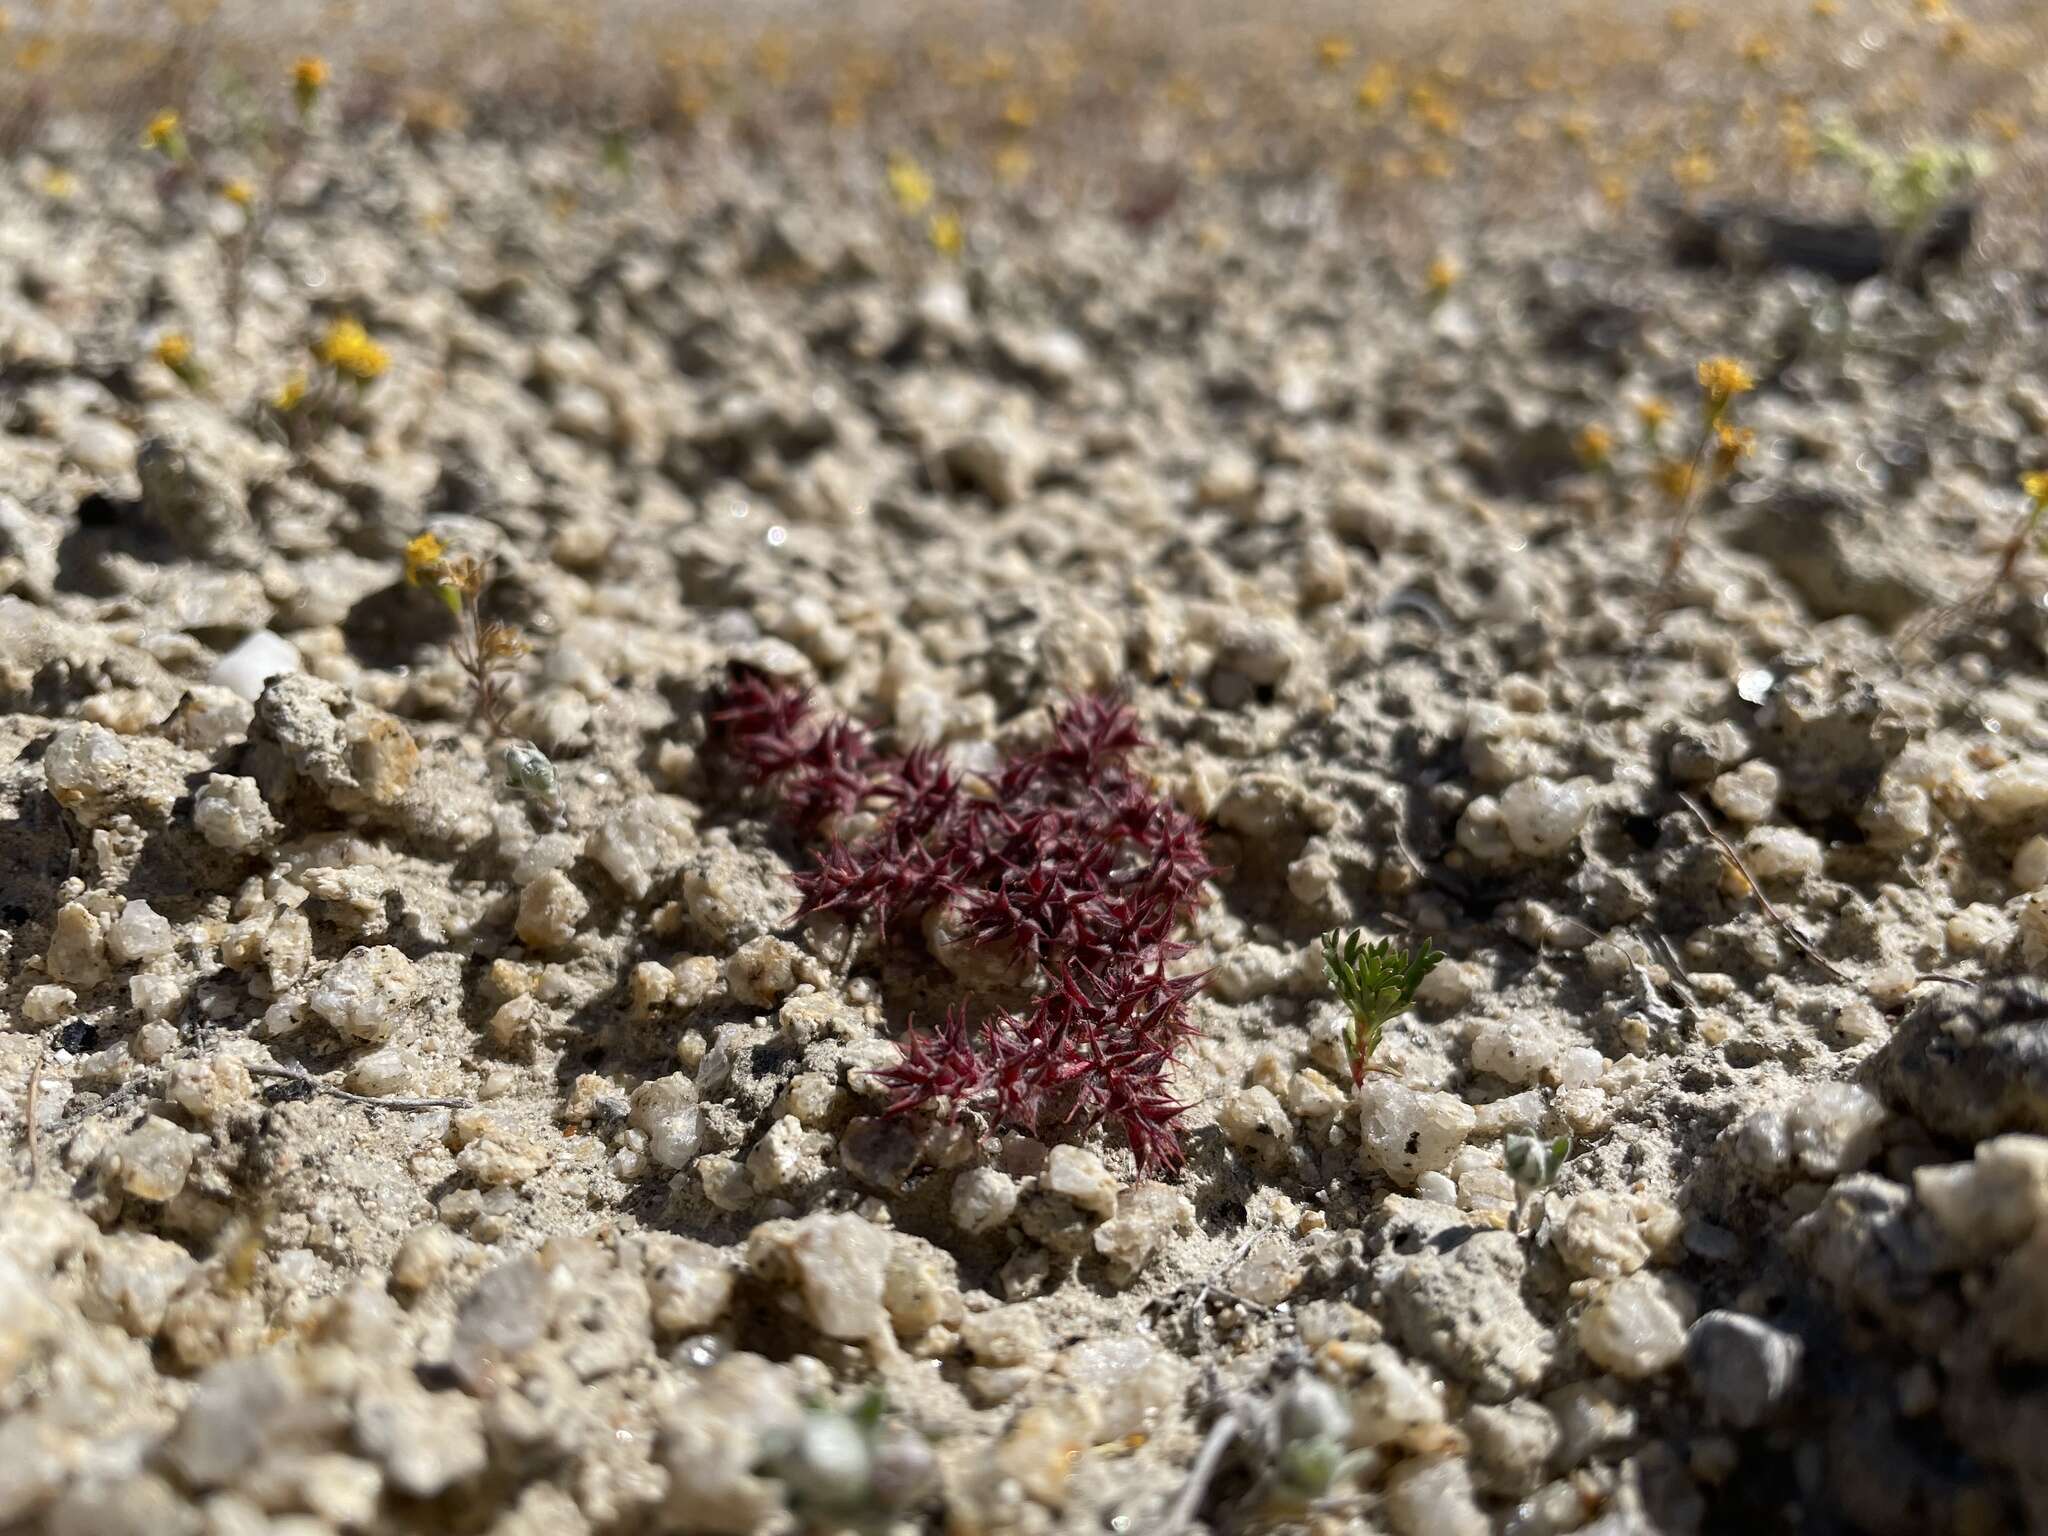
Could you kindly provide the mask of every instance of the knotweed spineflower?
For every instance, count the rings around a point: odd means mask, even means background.
[[[530,648],[520,633],[509,625],[483,620],[480,602],[489,582],[489,563],[466,554],[449,552],[443,542],[431,532],[423,532],[407,543],[404,555],[404,577],[409,586],[429,586],[458,623],[458,633],[450,652],[470,681],[476,716],[483,721],[492,741],[507,734],[505,681]]]
[[[1667,585],[1676,574],[1686,551],[1690,522],[1703,496],[1701,469],[1710,463],[1717,475],[1725,477],[1754,447],[1754,433],[1736,428],[1725,419],[1735,399],[1755,389],[1755,379],[1740,362],[1723,354],[1702,359],[1695,370],[1701,393],[1701,422],[1699,438],[1688,465],[1669,464],[1658,472],[1665,492],[1674,505],[1668,536],[1666,558],[1660,584]]]
[[[1185,1109],[1166,1082],[1179,1047],[1195,1032],[1186,1011],[1203,978],[1169,970],[1188,948],[1176,935],[1211,872],[1194,818],[1155,794],[1130,765],[1144,741],[1129,706],[1104,698],[1077,699],[1054,719],[1049,742],[985,775],[968,775],[930,746],[884,756],[846,719],[820,719],[801,691],[740,671],[713,704],[711,718],[728,761],[778,794],[788,820],[821,846],[815,866],[796,877],[805,913],[833,913],[892,938],[941,913],[959,934],[1031,978],[1019,1008],[959,1003],[934,1026],[912,1029],[901,1044],[901,1060],[878,1075],[893,1090],[891,1113],[935,1112],[1035,1134],[1107,1121],[1118,1125],[1142,1169],[1170,1167],[1181,1158],[1174,1123]]]
[[[2002,591],[2013,582],[2028,549],[2048,547],[2048,530],[2044,530],[2044,520],[2048,520],[2048,471],[2031,471],[2021,475],[2019,484],[2027,499],[2015,529],[2000,548],[1997,563],[1989,577],[1965,596],[1921,618],[1899,637],[1901,651],[1911,651],[1930,632],[1947,628],[1990,607]]]

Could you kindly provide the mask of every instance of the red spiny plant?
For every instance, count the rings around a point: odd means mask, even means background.
[[[1173,937],[1211,872],[1198,823],[1132,775],[1128,759],[1145,744],[1130,706],[1114,697],[1078,698],[1059,712],[1045,747],[1013,757],[990,779],[968,779],[928,745],[894,758],[875,753],[858,727],[842,719],[820,722],[803,692],[747,672],[735,672],[710,715],[731,762],[779,796],[783,814],[802,835],[822,843],[814,867],[796,876],[806,912],[834,912],[855,923],[871,916],[884,936],[936,908],[953,907],[969,940],[1030,960],[1038,978],[1034,999],[1020,1012],[996,1009],[978,1024],[958,1005],[933,1029],[911,1029],[897,1064],[879,1075],[893,1091],[889,1113],[942,1112],[1033,1133],[1052,1126],[1118,1124],[1142,1169],[1171,1168],[1182,1158],[1174,1123],[1187,1107],[1171,1098],[1165,1080],[1179,1045],[1194,1034],[1186,1008],[1202,977],[1169,975],[1167,966],[1188,948]]]

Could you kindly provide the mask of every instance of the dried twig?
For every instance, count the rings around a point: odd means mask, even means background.
[[[1741,876],[1766,916],[1788,936],[1799,950],[1836,981],[1853,984],[1848,976],[1824,957],[1810,941],[1769,900],[1733,845],[1713,825],[1702,808],[1690,794],[1680,791],[1677,797],[1689,812],[1693,815],[1724,857]]]
[[[1153,1536],[1179,1536],[1193,1521],[1225,1453],[1241,1428],[1238,1413],[1233,1409],[1224,1412],[1213,1422],[1174,1502]]]
[[[39,1185],[42,1171],[42,1162],[38,1122],[38,1109],[41,1081],[47,1053],[39,1043],[36,1059],[29,1074],[25,1095],[26,1141],[30,1165],[30,1187],[32,1191]]]
[[[468,1102],[460,1099],[378,1097],[359,1094],[337,1087],[298,1068],[265,1064],[246,1064],[252,1076],[292,1081],[343,1101],[371,1108],[410,1112],[468,1108]]]

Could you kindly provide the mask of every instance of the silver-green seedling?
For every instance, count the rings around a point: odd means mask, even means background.
[[[1362,931],[1346,935],[1334,930],[1323,937],[1325,968],[1332,985],[1352,1016],[1344,1034],[1355,1085],[1362,1084],[1367,1065],[1380,1046],[1387,1023],[1409,1009],[1422,982],[1445,957],[1424,939],[1415,951],[1398,951],[1385,939],[1366,946]]]
[[[1521,1228],[1523,1214],[1533,1197],[1553,1184],[1572,1150],[1572,1139],[1567,1132],[1547,1141],[1530,1131],[1504,1137],[1503,1150],[1505,1167],[1514,1183],[1517,1199],[1515,1215],[1517,1228]]]

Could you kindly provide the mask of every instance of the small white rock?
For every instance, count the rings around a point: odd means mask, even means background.
[[[1564,853],[1575,842],[1593,805],[1587,786],[1580,780],[1560,781],[1533,775],[1509,786],[1500,797],[1500,810],[1506,834],[1515,851],[1529,858],[1552,858]]]
[[[1401,1186],[1412,1188],[1423,1173],[1448,1169],[1454,1155],[1473,1129],[1477,1117],[1471,1107],[1449,1093],[1412,1089],[1398,1079],[1379,1073],[1369,1073],[1359,1092],[1362,1131],[1361,1164],[1367,1172],[1384,1172]]]
[[[1662,1371],[1681,1359],[1694,1308],[1680,1286],[1648,1271],[1639,1271],[1613,1283],[1589,1305],[1577,1324],[1579,1340],[1587,1355],[1599,1366],[1627,1379],[1640,1379]]]
[[[387,1040],[396,1030],[406,1012],[418,1001],[422,981],[414,963],[392,945],[354,948],[324,974],[308,996],[308,1005],[314,1013],[345,1037],[374,1044]]]
[[[265,685],[272,677],[300,672],[302,664],[298,650],[291,642],[267,630],[255,630],[219,658],[208,677],[209,683],[229,689],[241,697],[253,702],[261,696]]]
[[[1018,1191],[1014,1179],[997,1169],[974,1166],[957,1175],[952,1189],[950,1205],[954,1222],[963,1232],[979,1235],[997,1230],[1011,1220],[1018,1202]]]
[[[1052,1147],[1040,1185],[1050,1193],[1062,1196],[1081,1209],[1106,1219],[1117,1213],[1118,1184],[1098,1155],[1084,1148],[1064,1144]]]
[[[170,952],[174,944],[174,933],[168,920],[156,912],[144,900],[130,900],[107,930],[106,937],[108,951],[116,963],[125,965],[148,961]]]

